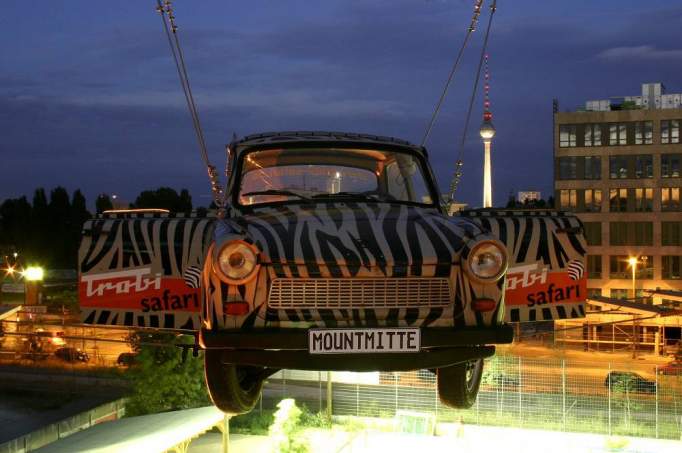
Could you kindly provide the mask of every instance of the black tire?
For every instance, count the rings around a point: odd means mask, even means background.
[[[437,369],[437,379],[438,393],[441,400],[447,406],[458,409],[466,409],[471,407],[475,403],[481,381],[483,369],[483,359],[475,360]]]
[[[205,378],[210,398],[216,407],[225,413],[235,415],[246,413],[252,410],[261,394],[264,378],[263,369],[258,367],[239,366],[224,364],[221,359],[222,350],[204,350]]]

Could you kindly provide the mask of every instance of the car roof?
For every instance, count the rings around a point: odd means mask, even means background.
[[[269,132],[249,135],[230,144],[230,148],[239,153],[253,147],[275,147],[279,145],[294,145],[298,144],[309,146],[313,144],[342,147],[363,146],[397,147],[406,149],[423,155],[427,154],[425,148],[397,138],[367,134],[330,131],[284,131],[282,132]]]

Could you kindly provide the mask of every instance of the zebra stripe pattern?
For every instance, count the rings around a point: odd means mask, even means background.
[[[188,266],[185,270],[183,276],[186,285],[191,288],[195,288],[195,289],[200,287],[202,269],[198,266]]]
[[[571,279],[576,281],[582,278],[584,274],[584,266],[582,262],[578,260],[573,260],[568,263],[568,274]]]
[[[472,210],[460,212],[462,215],[471,219],[490,232],[506,245],[509,256],[510,267],[519,265],[540,263],[554,272],[567,272],[571,279],[580,281],[584,276],[584,261],[586,253],[586,245],[580,220],[572,213],[547,210],[529,211],[507,210]],[[550,307],[536,308],[507,308],[506,319],[512,322],[520,322],[584,317],[584,301],[579,303],[556,303]]]
[[[166,278],[182,279],[190,275],[196,275],[194,269],[201,269],[207,249],[212,237],[214,219],[152,214],[133,214],[125,213],[86,221],[83,230],[83,237],[79,251],[80,276],[102,274],[142,267],[151,268],[151,274]],[[198,329],[200,312],[178,311],[145,312],[140,310],[89,307],[81,306],[81,320],[87,324],[95,324],[178,329]],[[188,284],[189,288],[199,288],[198,282],[193,276]]]
[[[494,325],[502,321],[503,304],[493,313],[477,313],[467,309],[468,302],[478,296],[502,299],[502,281],[485,286],[469,280],[458,264],[474,242],[491,237],[478,225],[466,218],[445,217],[436,210],[398,204],[358,203],[305,203],[260,209],[255,213],[219,222],[215,229],[216,243],[246,237],[262,251],[260,258],[262,267],[258,276],[247,284],[236,286],[222,283],[210,269],[211,263],[205,263],[204,276],[207,290],[203,324],[208,328],[300,327],[302,322],[308,326],[327,327],[360,326],[437,326]],[[272,309],[267,306],[267,291],[274,278],[388,278],[421,277],[448,277],[454,284],[454,303],[447,307],[335,309]],[[224,304],[243,300],[253,303],[254,311],[244,316],[226,316],[223,311]]]

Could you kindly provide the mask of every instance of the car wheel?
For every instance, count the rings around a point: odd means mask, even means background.
[[[261,394],[264,378],[263,369],[258,367],[242,367],[222,363],[222,350],[204,350],[205,372],[205,377],[209,395],[214,405],[227,414],[239,414],[246,413],[252,410]]]
[[[481,382],[483,367],[483,358],[437,369],[437,379],[438,393],[441,400],[447,406],[458,409],[463,409],[470,408],[475,402]]]

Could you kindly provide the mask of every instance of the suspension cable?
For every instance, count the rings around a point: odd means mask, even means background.
[[[437,102],[429,123],[421,141],[421,147],[426,144],[446,96],[454,75],[459,65],[462,56],[471,35],[475,31],[480,14],[483,0],[476,0],[474,7],[474,13],[469,27],[455,60],[449,74],[442,92]]]
[[[177,29],[178,29],[170,0],[157,0],[157,11],[161,16],[165,32],[178,74],[196,135],[202,159],[206,167],[214,200],[220,211],[224,208],[225,203],[224,198],[224,192],[218,180],[218,173],[216,168],[210,162],[208,156],[207,148],[196,105],[192,92],[184,57],[180,44]]]
[[[462,133],[460,147],[454,173],[450,184],[448,198],[448,208],[454,201],[454,196],[462,174],[461,169],[463,164],[462,159],[469,124],[473,106],[481,73],[481,69],[487,52],[487,48],[493,17],[496,10],[496,0],[493,0],[490,9],[490,14],[485,35],[483,44],[480,55],[479,62],[473,87],[470,98],[464,126]]]

